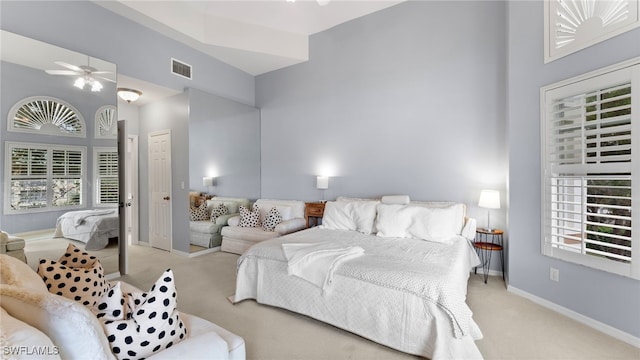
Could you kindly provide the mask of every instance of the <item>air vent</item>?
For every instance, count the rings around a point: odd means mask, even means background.
[[[171,69],[172,73],[179,76],[184,77],[188,79],[192,79],[192,66],[178,60],[172,58],[171,61]]]

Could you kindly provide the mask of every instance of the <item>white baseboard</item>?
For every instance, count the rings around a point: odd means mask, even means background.
[[[507,289],[510,292],[528,299],[544,307],[557,312],[594,329],[620,340],[635,347],[640,348],[640,338],[634,336],[630,334],[606,324],[593,319],[547,300],[534,295],[509,285],[508,284]]]
[[[495,276],[502,277],[503,272],[501,271],[500,271],[489,269],[488,275],[491,276]],[[477,272],[477,274],[482,275],[483,275],[483,272],[482,267],[478,267]],[[474,273],[473,269],[469,272]]]

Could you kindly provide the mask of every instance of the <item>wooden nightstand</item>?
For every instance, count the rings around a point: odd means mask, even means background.
[[[474,244],[475,249],[478,253],[483,268],[484,282],[487,283],[488,275],[491,259],[491,255],[493,251],[499,251],[500,255],[503,281],[505,279],[504,270],[503,238],[503,231],[498,229],[487,230],[479,227],[476,231],[476,238]],[[477,274],[477,266],[473,271]]]
[[[305,217],[307,224],[307,228],[311,227],[311,220],[314,219],[314,226],[319,225],[319,220],[322,219],[324,211],[325,203],[317,202],[307,202],[305,208]]]

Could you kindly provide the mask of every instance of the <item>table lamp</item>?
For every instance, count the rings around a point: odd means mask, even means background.
[[[500,209],[500,195],[499,191],[495,190],[488,190],[486,189],[481,191],[480,197],[478,205],[480,207],[489,209]],[[487,226],[486,231],[492,231],[490,224],[490,210],[487,210]]]

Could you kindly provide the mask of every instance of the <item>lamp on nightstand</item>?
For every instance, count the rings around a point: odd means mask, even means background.
[[[324,202],[324,191],[329,188],[328,187],[329,181],[329,177],[327,176],[317,176],[316,183],[316,185],[317,189],[321,190],[322,194],[322,200],[320,201]]]
[[[203,177],[203,186],[207,188],[207,191],[210,192],[208,188],[214,185],[214,177]]]
[[[487,189],[481,191],[480,197],[478,205],[480,207],[490,209],[500,209],[500,195],[499,191],[495,190],[485,190]],[[490,226],[490,210],[487,210],[487,230],[490,231],[492,230]]]

